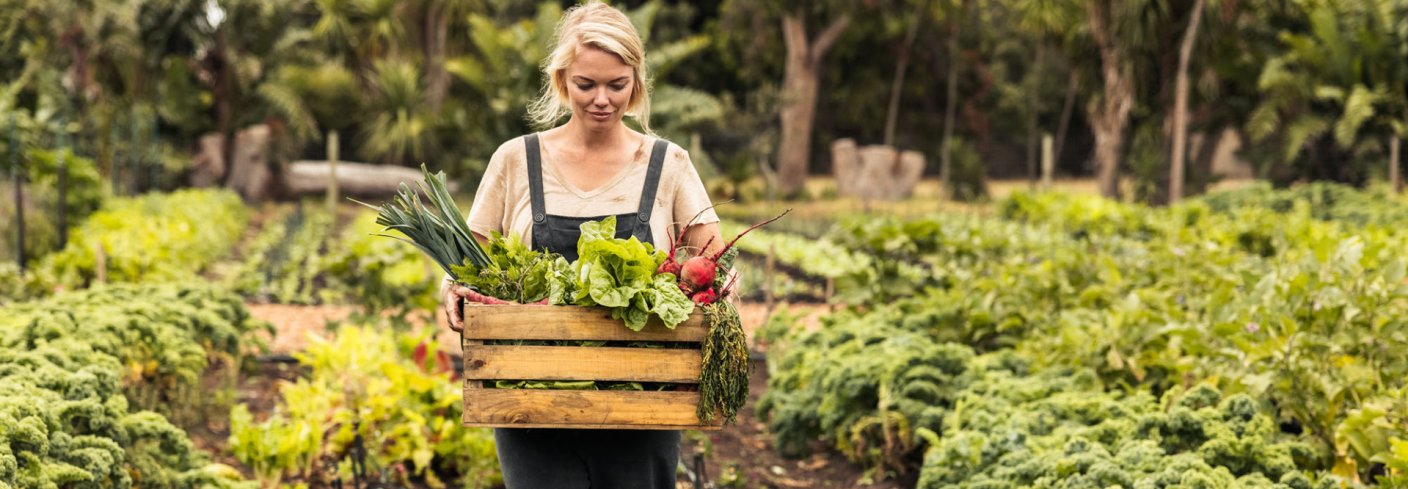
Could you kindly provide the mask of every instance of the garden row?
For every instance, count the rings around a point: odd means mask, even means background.
[[[372,212],[366,210],[341,218],[319,207],[289,204],[271,205],[264,209],[261,224],[250,236],[251,213],[234,193],[214,190],[187,190],[108,200],[73,229],[65,249],[44,255],[23,274],[13,262],[0,263],[0,303],[45,297],[57,290],[84,289],[97,283],[154,283],[209,278],[253,301],[292,304],[350,303],[361,305],[366,311],[430,309],[434,305],[439,275],[413,248],[375,234],[381,231]]]
[[[250,487],[232,467],[211,463],[208,455],[195,449],[186,432],[172,422],[185,420],[220,400],[205,392],[201,382],[208,367],[235,369],[249,349],[257,346],[250,335],[264,324],[249,317],[238,297],[200,286],[128,285],[60,294],[44,300],[0,308],[0,487],[145,487],[149,488]]]
[[[841,224],[826,238],[830,244],[873,259],[874,282],[838,292],[871,300],[826,318],[819,330],[768,331],[779,345],[769,358],[770,388],[759,406],[784,451],[799,451],[818,438],[882,475],[920,469],[923,487],[1127,486],[1227,485],[1304,487],[1348,481],[1403,488],[1408,464],[1408,359],[1395,352],[1408,351],[1408,290],[1404,269],[1405,235],[1388,223],[1401,203],[1380,201],[1372,219],[1338,221],[1322,207],[1260,205],[1243,195],[1239,203],[1195,202],[1168,209],[1152,209],[1089,198],[1018,195],[1000,204],[1001,219],[951,216],[914,220],[855,220]],[[1181,434],[1154,429],[1162,423],[1192,431]]]
[[[230,191],[186,190],[167,194],[149,194],[137,197],[109,199],[71,232],[65,248],[44,256],[23,273],[11,262],[0,264],[0,303],[42,297],[56,290],[84,289],[98,281],[125,283],[154,283],[194,279],[219,259],[225,256],[244,230],[248,221],[248,213],[240,199]]]

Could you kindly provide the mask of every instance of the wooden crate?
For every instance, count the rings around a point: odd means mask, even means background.
[[[721,416],[715,416],[713,424],[702,424],[696,414],[700,394],[696,391],[641,391],[497,389],[482,387],[484,380],[623,381],[697,384],[701,369],[701,346],[707,333],[702,313],[696,310],[689,319],[670,331],[654,316],[640,333],[629,330],[606,309],[570,306],[544,306],[467,304],[464,308],[463,357],[465,375],[463,421],[464,426],[486,427],[689,430],[720,430]],[[553,340],[689,342],[692,348],[650,349],[644,348],[485,345],[484,340]]]

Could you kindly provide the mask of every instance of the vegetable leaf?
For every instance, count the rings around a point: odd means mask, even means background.
[[[561,268],[553,274],[548,294],[551,303],[606,307],[612,309],[612,317],[624,321],[627,327],[635,331],[643,329],[651,313],[659,316],[667,327],[672,328],[684,321],[693,310],[693,303],[676,287],[677,278],[672,274],[655,274],[656,269],[668,255],[633,237],[624,240],[615,238],[616,218],[612,216],[599,221],[582,223],[578,246],[579,259],[569,269]]]

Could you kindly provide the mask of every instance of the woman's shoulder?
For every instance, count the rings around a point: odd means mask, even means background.
[[[510,139],[500,144],[491,157],[492,160],[497,160],[520,161],[524,159],[526,152],[525,141],[529,135],[522,135]]]
[[[652,136],[651,142],[652,146],[662,142],[664,143],[665,151],[665,157],[663,161],[663,170],[668,170],[672,168],[678,168],[682,165],[692,166],[688,151],[674,142],[659,136]]]

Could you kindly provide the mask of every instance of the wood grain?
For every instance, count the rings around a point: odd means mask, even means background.
[[[497,379],[532,380],[578,380],[697,383],[700,377],[702,360],[700,349],[532,346],[478,345],[464,347],[464,375],[466,379],[492,380]]]
[[[466,389],[464,399],[463,425],[477,427],[629,429],[718,430],[721,426],[721,417],[715,417],[715,423],[702,425],[695,414],[700,395],[696,392],[532,390],[520,389]]]
[[[665,328],[658,317],[651,316],[643,330],[638,332],[626,328],[621,320],[611,318],[609,310],[603,308],[571,306],[475,305],[464,306],[465,327],[463,335],[464,340],[566,340],[702,342],[707,334],[702,312],[696,309],[688,319],[672,330]]]

